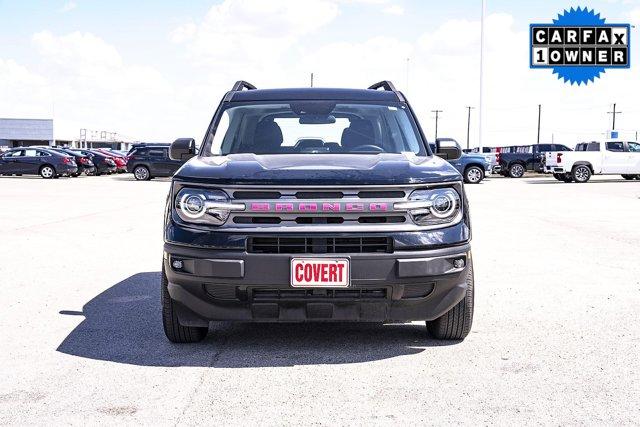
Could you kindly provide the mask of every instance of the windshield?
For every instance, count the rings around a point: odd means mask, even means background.
[[[225,109],[220,115],[215,135],[209,134],[205,140],[203,155],[223,155],[241,153],[270,154],[320,154],[325,153],[368,154],[409,152],[418,155],[426,155],[426,150],[416,127],[406,106],[399,103],[384,104],[342,103],[323,101],[296,101],[292,102],[237,104]]]

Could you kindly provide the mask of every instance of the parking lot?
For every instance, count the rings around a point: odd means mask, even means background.
[[[2,201],[0,258],[1,330],[0,424],[98,423],[191,424],[398,424],[402,423],[547,424],[637,424],[640,416],[640,182],[596,176],[587,184],[564,184],[549,177],[493,178],[467,188],[472,210],[474,263],[476,276],[476,311],[471,335],[461,344],[431,341],[423,324],[390,325],[328,324],[273,325],[217,323],[205,342],[192,345],[169,344],[161,327],[159,281],[162,250],[162,220],[169,180],[136,181],[129,175],[50,180],[35,178],[0,177]]]

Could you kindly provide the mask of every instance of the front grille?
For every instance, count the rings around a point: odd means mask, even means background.
[[[410,194],[417,186],[347,186],[341,187],[327,186],[230,186],[221,188],[230,198],[232,202],[246,205],[244,210],[232,212],[224,225],[220,229],[254,235],[277,235],[294,232],[301,236],[311,232],[329,235],[343,233],[368,233],[389,234],[401,231],[414,231],[420,228],[406,211],[395,209],[395,203],[407,201]],[[295,253],[306,253],[303,249]]]
[[[330,299],[387,299],[387,288],[376,288],[368,289],[364,288],[334,289],[270,289],[254,288],[251,293],[252,300],[291,300]]]
[[[322,253],[337,254],[360,253],[389,253],[393,252],[393,240],[389,237],[249,237],[247,240],[247,252],[252,253],[281,254],[318,254]]]

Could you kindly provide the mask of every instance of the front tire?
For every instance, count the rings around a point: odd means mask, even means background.
[[[477,184],[481,182],[485,177],[484,172],[480,167],[474,166],[470,166],[465,170],[464,175],[464,182],[471,184]]]
[[[136,166],[133,171],[134,176],[136,180],[148,180],[151,178],[149,170],[144,166]]]
[[[625,180],[629,180],[638,179],[638,175],[626,175],[625,174],[621,175]]]
[[[474,278],[472,265],[470,263],[467,278],[467,290],[464,298],[455,306],[442,316],[432,321],[426,321],[428,331],[433,338],[443,340],[463,340],[469,333],[472,325],[474,304]]]
[[[584,183],[588,182],[591,176],[591,171],[589,167],[585,165],[578,165],[573,168],[572,172],[572,176],[573,180],[577,183]]]
[[[524,166],[518,163],[514,164],[509,167],[509,176],[512,178],[520,178],[524,175],[525,171],[525,170]]]
[[[193,343],[201,341],[205,338],[208,332],[208,327],[196,327],[184,326],[180,324],[176,311],[175,303],[171,298],[168,291],[168,283],[163,266],[161,281],[161,292],[162,312],[163,326],[166,337],[173,343]]]

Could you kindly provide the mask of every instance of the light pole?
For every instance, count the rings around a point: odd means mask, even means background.
[[[479,98],[479,122],[478,126],[479,130],[479,152],[482,152],[484,142],[483,137],[483,119],[484,101],[483,97],[484,75],[484,63],[483,59],[484,53],[484,29],[486,9],[486,0],[482,0],[481,17],[481,27],[480,40],[480,55]]]

